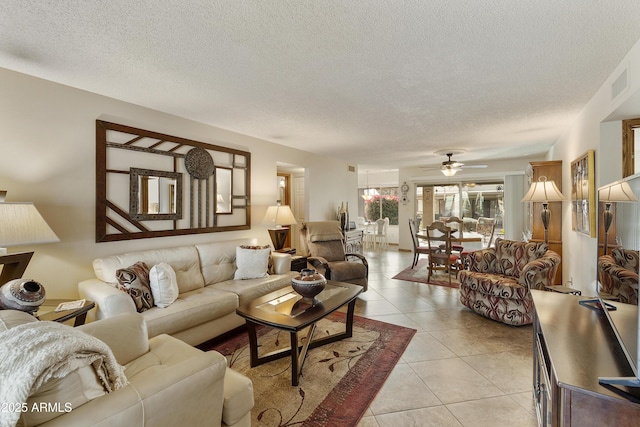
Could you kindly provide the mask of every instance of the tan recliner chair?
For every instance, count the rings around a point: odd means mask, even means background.
[[[324,275],[327,279],[361,285],[366,292],[368,285],[368,264],[366,259],[363,255],[354,253],[345,253],[344,246],[344,238],[338,221],[303,222],[300,232],[300,242],[303,255],[308,256],[308,262],[319,272]]]
[[[204,352],[166,334],[148,339],[146,325],[140,314],[125,314],[84,325],[76,328],[101,340],[110,348],[119,364],[124,366],[128,385],[106,394],[91,366],[84,366],[61,378],[54,378],[46,382],[37,390],[31,393],[26,404],[27,408],[38,408],[42,404],[55,408],[55,404],[61,402],[70,406],[61,412],[38,412],[28,411],[22,414],[18,425],[31,426],[155,426],[251,426],[250,413],[253,406],[253,387],[250,379],[228,368],[224,356],[214,351]],[[35,317],[23,312],[14,310],[0,310],[0,333],[25,323],[38,321]]]

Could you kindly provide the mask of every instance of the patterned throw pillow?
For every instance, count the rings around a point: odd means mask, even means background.
[[[134,302],[138,312],[142,312],[151,308],[154,306],[154,302],[149,281],[149,267],[143,262],[138,262],[127,268],[116,270],[116,276],[120,289],[130,295]]]
[[[236,248],[236,271],[234,275],[234,280],[240,280],[266,277],[268,276],[271,248],[269,245],[261,246],[253,246],[243,245]]]

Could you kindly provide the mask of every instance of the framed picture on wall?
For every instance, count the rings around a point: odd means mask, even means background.
[[[571,164],[571,168],[572,188],[571,192],[572,214],[572,230],[588,235],[591,237],[596,237],[596,229],[595,220],[596,216],[595,199],[595,185],[594,181],[595,167],[594,158],[595,154],[595,150],[590,150],[582,156],[574,160]]]

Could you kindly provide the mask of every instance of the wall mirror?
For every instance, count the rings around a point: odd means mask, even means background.
[[[231,201],[233,184],[232,179],[232,169],[219,167],[221,168],[216,168],[216,210],[216,214],[232,214],[232,205]]]
[[[623,378],[624,382],[599,381],[603,383],[629,385],[636,387],[640,386],[640,352],[638,346],[640,342],[638,291],[638,265],[640,242],[640,174],[635,174],[604,186],[598,190],[598,202],[601,206],[599,222],[599,234],[597,258],[598,281],[596,290],[599,298],[597,307],[598,311],[603,311],[633,372],[634,376]],[[621,379],[611,379],[617,381]]]
[[[96,242],[203,233],[250,229],[250,152],[243,151],[98,120],[96,124]]]
[[[161,220],[166,219],[177,220],[182,218],[182,178],[180,173],[134,168],[130,168],[130,207],[129,214],[132,219],[139,220]]]

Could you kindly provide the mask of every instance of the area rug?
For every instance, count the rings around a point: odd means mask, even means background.
[[[451,275],[451,285],[449,285],[449,279],[447,273],[443,271],[436,271],[432,276],[430,281],[427,280],[428,274],[428,261],[425,259],[421,259],[413,269],[410,266],[402,271],[392,278],[393,279],[403,280],[436,285],[455,288],[459,288],[459,283],[455,275]]]
[[[307,426],[320,427],[356,425],[365,412],[399,359],[416,331],[412,329],[355,316],[352,337],[309,350],[302,371],[298,386],[291,386],[291,362],[289,357],[267,363],[250,369],[247,332],[243,331],[221,343],[214,344],[207,349],[217,351],[226,356],[229,366],[247,376],[253,381],[255,405],[252,411],[252,426]],[[263,355],[274,350],[289,347],[289,334],[265,327],[259,327],[259,354]],[[337,312],[319,322],[314,336],[344,331],[345,313]]]

